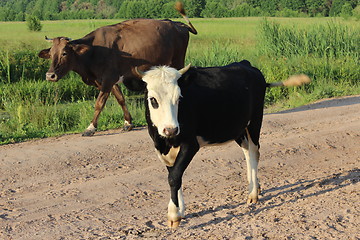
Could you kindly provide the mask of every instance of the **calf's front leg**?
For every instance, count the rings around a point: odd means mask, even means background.
[[[180,150],[176,158],[174,165],[171,167],[167,167],[169,172],[168,177],[168,181],[170,186],[171,196],[168,206],[168,226],[171,228],[175,228],[179,226],[181,220],[185,215],[185,206],[183,198],[183,195],[181,187],[182,183],[182,177],[184,172],[194,156],[199,149],[199,144],[195,141],[191,144],[183,144],[180,146]]]

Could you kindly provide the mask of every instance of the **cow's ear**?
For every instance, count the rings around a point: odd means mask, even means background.
[[[138,78],[136,77],[137,78],[126,77],[123,81],[123,83],[127,89],[128,89],[132,91],[140,92],[144,91],[146,87],[146,83]]]
[[[179,88],[188,86],[191,82],[196,76],[196,70],[195,72],[194,68],[191,68],[181,76],[178,80],[178,85],[181,87]]]
[[[46,59],[49,59],[50,58],[50,54],[49,51],[50,53],[50,48],[46,49],[41,50],[38,54],[38,57]]]
[[[77,45],[73,45],[72,47],[77,54],[80,55],[84,54],[85,53],[90,50],[90,46],[83,44],[75,44]]]

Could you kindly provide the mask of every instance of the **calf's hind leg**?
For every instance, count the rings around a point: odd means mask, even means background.
[[[242,148],[246,159],[247,167],[247,174],[249,194],[247,202],[249,204],[253,203],[257,203],[258,199],[258,196],[260,192],[260,186],[259,184],[257,175],[258,171],[258,165],[260,153],[259,152],[259,146],[255,144],[254,144],[248,131],[248,129],[246,129],[246,134],[245,138],[240,140],[240,139],[236,141]]]

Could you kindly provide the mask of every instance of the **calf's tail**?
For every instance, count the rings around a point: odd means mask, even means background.
[[[189,25],[189,31],[195,35],[197,34],[197,31],[192,24],[186,15],[183,3],[178,1],[178,2],[175,3],[175,8],[181,15]]]
[[[267,83],[267,87],[275,87],[284,86],[288,87],[293,86],[300,86],[304,84],[307,84],[311,82],[310,78],[306,75],[304,74],[300,74],[298,75],[293,75],[291,76],[286,80],[279,82],[271,83]]]

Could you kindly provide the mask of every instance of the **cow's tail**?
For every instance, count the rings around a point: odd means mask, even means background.
[[[197,31],[192,24],[189,19],[186,15],[183,3],[179,1],[175,3],[175,8],[182,16],[188,24],[189,26],[189,31],[195,35],[197,34]]]
[[[267,83],[267,87],[275,87],[284,86],[288,87],[293,86],[300,86],[304,84],[307,84],[311,82],[310,78],[306,75],[304,74],[300,74],[298,75],[293,75],[291,76],[286,80],[279,82],[271,83]]]

